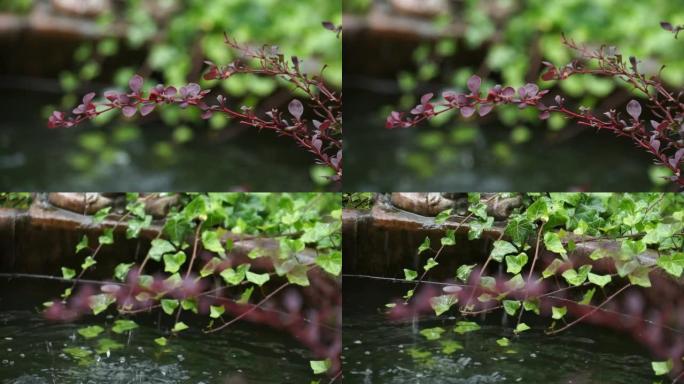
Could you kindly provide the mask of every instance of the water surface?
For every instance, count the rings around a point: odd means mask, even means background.
[[[478,322],[482,328],[477,331],[459,335],[452,330],[459,318],[439,319],[428,317],[414,324],[410,322],[390,323],[383,313],[385,303],[403,294],[411,286],[350,278],[345,278],[343,297],[344,301],[343,356],[346,383],[372,384],[429,383],[469,384],[502,383],[586,384],[593,383],[630,384],[654,382],[648,351],[625,336],[608,330],[582,325],[554,337],[546,336],[538,327],[516,338],[512,335],[512,326],[504,326],[502,314],[491,314],[485,319],[466,319]],[[418,333],[422,329],[439,326],[447,330],[439,340],[429,341]],[[511,340],[510,347],[501,347],[495,341],[505,336]]]
[[[116,334],[110,330],[115,318],[87,316],[76,323],[57,323],[46,321],[37,310],[41,306],[40,302],[50,298],[42,288],[32,292],[27,284],[17,284],[0,281],[0,384],[55,384],[106,383],[121,384],[138,383],[179,384],[183,383],[202,384],[258,384],[309,383],[312,378],[309,365],[310,353],[289,336],[266,328],[239,321],[224,331],[213,334],[204,334],[200,327],[207,322],[195,324],[186,319],[192,327],[177,337],[168,337],[159,325],[157,316],[134,318],[140,327],[129,334]],[[78,328],[97,324],[106,330],[97,337],[87,340],[77,333]],[[102,339],[108,339],[120,345],[107,352],[97,351]],[[166,335],[169,340],[166,347],[158,346],[153,339]],[[85,352],[74,352],[74,348]]]

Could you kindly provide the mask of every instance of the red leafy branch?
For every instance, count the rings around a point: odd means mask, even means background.
[[[193,107],[202,110],[202,119],[208,119],[215,113],[222,113],[245,125],[274,131],[293,140],[301,147],[315,156],[317,164],[325,165],[335,171],[332,180],[340,183],[342,176],[342,95],[326,86],[321,74],[311,77],[300,69],[300,59],[295,56],[288,59],[273,46],[266,46],[256,49],[241,45],[226,35],[225,44],[241,53],[242,59],[221,67],[209,61],[204,62],[210,67],[204,76],[206,80],[220,79],[224,80],[236,74],[253,74],[283,79],[307,97],[305,103],[297,99],[290,100],[287,113],[274,108],[259,117],[250,106],[243,106],[238,110],[228,105],[226,97],[218,94],[215,104],[207,103],[207,96],[211,90],[203,89],[196,83],[190,83],[180,88],[159,84],[147,92],[142,91],[143,78],[135,74],[129,81],[130,92],[105,91],[104,101],[94,102],[96,94],[92,92],[84,96],[81,104],[74,108],[71,117],[60,111],[53,112],[48,121],[49,128],[70,127],[117,108],[125,117],[132,117],[138,113],[143,117],[149,114],[160,104],[174,104],[181,108]]]
[[[402,128],[411,127],[445,112],[458,109],[463,117],[470,117],[477,111],[480,117],[487,115],[495,106],[505,104],[517,104],[520,108],[533,107],[540,111],[539,118],[545,120],[553,113],[559,113],[581,125],[609,131],[617,136],[629,138],[639,148],[651,154],[655,162],[670,169],[673,174],[670,180],[684,188],[684,176],[681,169],[684,164],[684,103],[682,99],[683,91],[673,92],[666,88],[659,76],[647,76],[639,71],[637,58],[630,57],[626,63],[615,47],[602,46],[597,50],[588,49],[563,36],[563,45],[580,53],[582,60],[576,60],[562,67],[557,67],[547,61],[542,63],[546,68],[541,78],[546,81],[557,80],[562,81],[574,75],[581,74],[615,78],[630,85],[647,99],[646,107],[653,118],[648,123],[642,119],[642,104],[632,99],[626,107],[627,116],[623,117],[621,113],[611,109],[600,117],[594,114],[587,108],[581,107],[576,111],[568,108],[563,97],[556,95],[550,106],[541,101],[549,91],[540,89],[536,84],[527,84],[517,89],[497,85],[482,94],[481,89],[481,79],[475,75],[466,82],[469,93],[443,92],[441,101],[432,101],[434,95],[430,93],[422,96],[420,104],[414,107],[408,114],[394,111],[387,117],[386,128]],[[584,65],[584,60],[594,64],[591,68]]]

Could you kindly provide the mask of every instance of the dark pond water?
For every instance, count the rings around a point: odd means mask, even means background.
[[[650,383],[654,381],[647,351],[624,336],[602,329],[586,326],[575,327],[557,337],[548,337],[539,330],[528,331],[516,339],[511,334],[511,327],[502,326],[502,316],[491,314],[486,320],[476,320],[483,327],[477,331],[459,335],[452,331],[458,318],[444,319],[426,318],[416,324],[388,322],[382,312],[389,299],[403,295],[407,286],[345,277],[343,296],[344,300],[343,357],[346,383],[370,384],[437,383],[469,384],[506,383],[584,384],[595,383],[627,384]],[[447,330],[439,340],[429,341],[418,333],[422,329],[438,326]],[[510,338],[510,347],[501,347],[495,341],[503,337]],[[444,348],[455,343],[463,347],[446,354]]]
[[[135,318],[140,327],[132,331],[130,336],[113,333],[109,327],[115,319],[92,318],[69,324],[47,322],[35,309],[51,296],[46,289],[31,290],[32,284],[2,280],[0,284],[0,383],[4,384],[139,383],[179,384],[184,383],[200,384],[309,383],[312,378],[309,365],[311,355],[294,340],[285,335],[260,327],[241,322],[220,333],[208,335],[201,333],[199,326],[183,332],[180,337],[170,338],[166,347],[158,346],[153,340],[163,335],[155,319]],[[107,330],[94,339],[86,340],[77,333],[78,329],[90,325],[99,325]],[[97,353],[98,343],[106,337],[119,344],[119,348],[110,349],[110,353]],[[86,348],[86,355],[78,358],[70,348]]]
[[[1,88],[0,103],[3,111],[0,117],[0,189],[5,190],[133,190],[148,191],[171,190],[226,190],[238,188],[253,190],[308,191],[315,188],[309,176],[312,160],[292,143],[272,133],[246,129],[234,136],[212,132],[207,128],[195,128],[195,138],[184,144],[174,144],[166,148],[167,158],[160,157],[154,148],[161,141],[172,141],[172,132],[175,127],[165,127],[153,122],[140,125],[138,139],[118,143],[109,128],[96,128],[89,124],[71,129],[49,130],[40,110],[49,104],[57,104],[60,96],[53,94]],[[92,150],[93,140],[83,146],[83,132],[103,132],[108,150],[106,154]],[[76,157],[83,169],[75,168],[72,164]],[[225,130],[237,128],[233,125]]]
[[[386,130],[381,112],[385,106],[397,105],[396,98],[363,90],[345,88],[347,100],[345,107],[345,190],[394,191],[511,191],[523,191],[585,189],[606,191],[647,190],[654,188],[648,176],[650,161],[648,154],[635,149],[627,139],[617,139],[605,132],[598,133],[588,129],[576,136],[566,140],[556,141],[550,139],[545,128],[531,126],[532,137],[529,142],[504,148],[497,142],[508,142],[511,128],[492,126],[477,127],[477,135],[473,142],[458,144],[458,135],[450,131],[460,123],[456,120],[436,130],[426,125],[409,129]],[[441,132],[443,136],[433,136],[428,146],[421,145],[420,133]]]

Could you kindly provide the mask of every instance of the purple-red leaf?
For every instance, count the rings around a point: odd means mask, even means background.
[[[508,86],[504,88],[503,89],[501,95],[507,98],[513,97],[515,94],[515,89],[512,87]]]
[[[481,79],[478,75],[473,75],[468,79],[467,84],[468,89],[474,94],[478,93],[481,85]]]
[[[146,103],[141,106],[140,112],[142,116],[145,116],[152,112],[155,108],[156,105],[152,103]]]
[[[490,113],[493,108],[493,105],[491,104],[481,104],[478,112],[480,116],[484,116]]]
[[[323,20],[322,25],[325,29],[327,29],[331,31],[336,31],[337,28],[332,22],[328,21],[324,21]]]
[[[539,91],[539,87],[535,84],[531,83],[529,83],[525,85],[525,87],[526,93],[528,97],[532,97],[536,96]]]
[[[641,105],[635,100],[631,100],[627,105],[626,109],[628,114],[635,120],[638,120],[639,116],[641,115],[642,109]]]
[[[91,92],[85,95],[84,96],[82,100],[83,102],[83,104],[87,105],[92,101],[96,94],[93,92]]]
[[[674,31],[674,28],[672,24],[668,22],[663,21],[661,22],[660,23],[661,27],[665,30],[672,32]]]
[[[675,154],[674,157],[670,160],[670,164],[674,167],[677,167],[679,163],[684,155],[684,148],[680,148]]]
[[[140,76],[136,74],[129,81],[129,86],[134,93],[138,93],[142,87],[143,83],[143,78]]]
[[[118,97],[118,93],[117,91],[109,90],[110,91],[105,91],[104,94],[105,98],[109,100],[109,101],[113,101],[117,99]]]
[[[424,94],[421,98],[421,104],[425,105],[426,104],[433,98],[434,94],[432,93],[426,93],[428,94]]]
[[[298,99],[294,99],[289,103],[288,108],[289,112],[298,120],[300,120],[302,115],[303,115],[304,109],[303,105]]]
[[[130,117],[134,116],[137,110],[136,107],[132,106],[124,106],[122,109],[123,116]]]
[[[460,110],[462,116],[467,118],[473,115],[475,111],[475,108],[472,106],[462,106]]]

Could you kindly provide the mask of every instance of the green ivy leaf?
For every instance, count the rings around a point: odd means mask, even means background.
[[[443,295],[439,296],[435,296],[430,299],[430,304],[436,315],[439,316],[444,313],[448,311],[452,306],[458,302],[458,298],[453,295]]]
[[[145,228],[149,227],[152,221],[152,216],[146,214],[143,219],[132,219],[127,222],[126,237],[128,239],[137,238],[141,230]]]
[[[528,238],[534,234],[535,228],[534,224],[531,222],[524,216],[519,215],[510,218],[508,223],[505,229],[505,235],[509,236],[513,241],[514,243],[521,244],[525,243]]]
[[[459,350],[463,349],[463,345],[457,341],[453,340],[443,340],[442,342],[441,340],[442,349],[442,353],[443,353],[447,355],[452,354]]]
[[[72,292],[72,288],[66,288],[62,294],[61,295],[62,298],[65,299],[66,299],[71,296]]]
[[[484,230],[493,227],[494,217],[489,217],[485,220],[481,220],[471,221],[469,224],[470,227],[468,233],[468,240],[480,239],[481,235]]]
[[[526,217],[529,221],[533,222],[537,220],[548,221],[549,219],[549,212],[547,203],[544,198],[539,198],[529,206],[525,212]]]
[[[261,286],[266,283],[270,279],[270,275],[268,273],[260,274],[255,273],[248,271],[246,271],[246,277],[248,281],[253,283],[259,286]]]
[[[649,277],[650,269],[646,267],[639,267],[632,272],[628,276],[630,282],[635,285],[641,286],[646,288],[650,288],[651,286],[650,278]]]
[[[516,327],[514,331],[515,334],[519,334],[526,331],[532,329],[525,323],[519,323]]]
[[[678,278],[681,277],[682,273],[684,270],[684,253],[679,252],[668,255],[662,255],[656,260],[656,264],[670,274]]]
[[[318,256],[315,261],[317,265],[332,275],[337,276],[341,273],[342,267],[342,253],[339,251],[332,251],[330,253]]]
[[[119,263],[115,268],[114,276],[117,280],[121,281],[125,281],[126,278],[130,269],[134,264],[135,263]]]
[[[544,244],[547,250],[559,254],[564,258],[568,257],[567,256],[567,252],[563,245],[561,241],[558,233],[554,232],[546,232],[544,235]]]
[[[176,333],[179,332],[186,330],[189,328],[185,323],[181,322],[176,322],[172,330],[172,332]]]
[[[99,236],[98,239],[99,244],[105,245],[114,243],[113,230],[112,228],[106,228],[108,229],[104,229],[102,235]]]
[[[507,347],[510,345],[510,341],[508,338],[504,337],[503,338],[497,339],[496,342],[499,346],[503,347]]]
[[[498,262],[502,262],[504,256],[518,252],[517,249],[514,245],[507,241],[502,240],[498,240],[494,242],[494,246],[491,252],[490,257]]]
[[[653,370],[655,375],[660,376],[668,374],[672,369],[673,367],[673,363],[671,359],[666,360],[668,361],[652,361],[651,364]]]
[[[427,250],[430,250],[430,241],[429,237],[426,237],[421,245],[419,246],[418,251],[419,254]]]
[[[62,267],[61,269],[63,278],[69,280],[76,276],[76,271],[73,269]]]
[[[582,284],[586,281],[588,274],[592,267],[591,265],[583,265],[576,271],[572,269],[565,270],[562,275],[568,283],[574,286],[578,286]]]
[[[609,275],[599,275],[591,273],[590,274],[589,272],[588,277],[589,282],[590,282],[601,287],[602,288],[607,284],[611,282],[611,276]]]
[[[496,279],[490,276],[483,276],[480,280],[480,286],[481,286],[486,289],[494,291],[495,289],[496,283]]]
[[[89,242],[87,235],[83,235],[82,239],[80,241],[76,246],[75,252],[78,253],[82,250],[88,248]]]
[[[73,358],[77,359],[78,360],[83,359],[91,355],[92,351],[83,347],[72,347],[68,348],[64,348],[63,351]]]
[[[559,307],[552,306],[552,318],[556,320],[560,320],[561,319],[565,316],[567,312],[567,308],[565,306]]]
[[[154,278],[152,276],[143,274],[139,276],[138,281],[139,285],[142,287],[146,288],[150,288],[154,282]]]
[[[563,265],[563,261],[559,259],[554,259],[544,270],[542,273],[543,278],[547,278],[554,275],[557,271],[559,267]]]
[[[516,274],[509,280],[505,283],[506,288],[510,290],[516,290],[521,289],[525,287],[525,282],[521,275],[520,274]]]
[[[107,294],[97,294],[99,295],[94,295],[90,297],[89,302],[89,306],[92,310],[94,315],[97,315],[106,310],[111,304],[115,302],[115,299],[111,295]]]
[[[265,249],[259,248],[254,248],[249,252],[247,256],[251,259],[256,259],[258,258],[267,256],[268,254]]]
[[[161,337],[154,339],[155,343],[161,346],[166,346],[167,344],[167,339],[164,337]]]
[[[447,209],[447,210],[440,212],[435,218],[435,223],[440,224],[440,225],[445,223],[452,215],[453,211],[452,209]]]
[[[479,219],[486,220],[487,218],[487,207],[485,203],[478,200],[478,201],[471,203],[468,207],[468,211],[472,213],[477,218],[481,218]]]
[[[411,281],[417,278],[418,275],[416,271],[409,269],[405,269],[403,270],[404,272],[405,280]]]
[[[104,220],[108,215],[111,209],[112,208],[108,206],[97,211],[92,217],[94,222],[98,224],[104,221]]]
[[[94,326],[83,327],[85,328],[80,328],[77,332],[82,336],[87,339],[95,338],[96,337],[105,330],[101,327],[97,325],[92,325]]]
[[[309,286],[309,280],[307,275],[308,269],[303,265],[298,265],[287,273],[287,278],[290,283],[295,284],[302,286]]]
[[[197,218],[203,221],[207,219],[207,207],[204,195],[198,195],[191,201],[185,206],[181,213],[183,214],[187,221],[192,221]]]
[[[138,328],[138,324],[133,321],[129,320],[116,320],[112,328],[112,331],[118,334],[121,334],[127,331],[129,331]]]
[[[176,309],[179,305],[179,301],[176,299],[162,299],[161,301],[161,305],[164,312],[169,315],[172,315]]]
[[[222,261],[220,259],[216,257],[212,257],[202,268],[200,271],[200,276],[203,278],[211,275],[215,272],[216,268],[220,265]]]
[[[583,299],[578,303],[584,305],[589,305],[594,295],[596,289],[595,288],[591,288],[584,294]]]
[[[642,240],[623,239],[621,245],[621,255],[620,260],[629,260],[646,251],[647,244]]]
[[[435,261],[434,258],[428,258],[424,267],[424,269],[426,272],[438,265],[438,262]]]
[[[250,266],[249,264],[242,264],[236,268],[238,269],[228,268],[224,269],[220,274],[220,275],[228,284],[233,285],[237,285],[241,283],[244,279],[247,271],[249,270]]]
[[[478,264],[474,264],[470,265],[462,265],[458,267],[456,274],[456,278],[460,280],[465,283],[467,282],[474,268]]]
[[[470,332],[476,331],[480,329],[480,327],[477,323],[473,322],[463,321],[458,321],[454,330],[455,332],[460,334],[464,334]]]
[[[181,308],[184,310],[189,310],[197,314],[198,313],[197,302],[195,299],[184,299],[182,300],[181,301]]]
[[[221,243],[219,234],[215,231],[204,231],[201,235],[201,240],[204,248],[209,251],[214,252],[218,254],[223,258],[225,257],[225,249]]]
[[[107,338],[99,339],[95,351],[99,354],[105,354],[110,351],[114,350],[123,349],[124,345],[111,339]]]
[[[524,301],[523,302],[523,306],[526,311],[531,311],[537,314],[538,316],[540,313],[539,300],[537,299],[528,299]]]
[[[428,340],[436,340],[440,338],[441,336],[445,331],[443,328],[439,327],[435,327],[433,328],[427,328],[420,331],[420,334]]]
[[[516,312],[517,312],[521,305],[520,301],[516,300],[503,300],[503,306],[506,313],[510,316],[514,316]]]
[[[325,359],[327,360],[311,360],[310,362],[310,366],[313,372],[313,373],[317,375],[326,373],[330,368],[331,367],[331,363],[330,359]]]
[[[81,266],[83,271],[84,271],[95,265],[98,262],[91,256],[87,256]]]
[[[505,259],[507,266],[507,273],[518,274],[527,263],[528,261],[528,257],[525,253],[521,253],[516,256],[506,256]]]
[[[254,288],[253,286],[250,286],[241,294],[240,299],[235,302],[239,304],[244,304],[248,303],[251,296],[253,292]]]
[[[452,229],[448,229],[450,230],[446,230],[446,232],[445,236],[441,238],[441,245],[444,246],[450,246],[455,245],[456,241],[455,240],[455,231]]]
[[[148,253],[148,257],[151,259],[159,262],[164,254],[176,251],[176,249],[173,244],[168,241],[164,239],[154,239],[151,243],[151,247]]]
[[[220,317],[224,314],[225,310],[226,309],[222,306],[215,306],[211,305],[210,308],[210,317],[215,319]]]
[[[165,272],[174,273],[178,272],[183,264],[184,264],[186,260],[186,254],[182,251],[180,251],[175,254],[165,254],[163,257],[165,267],[164,270]]]

